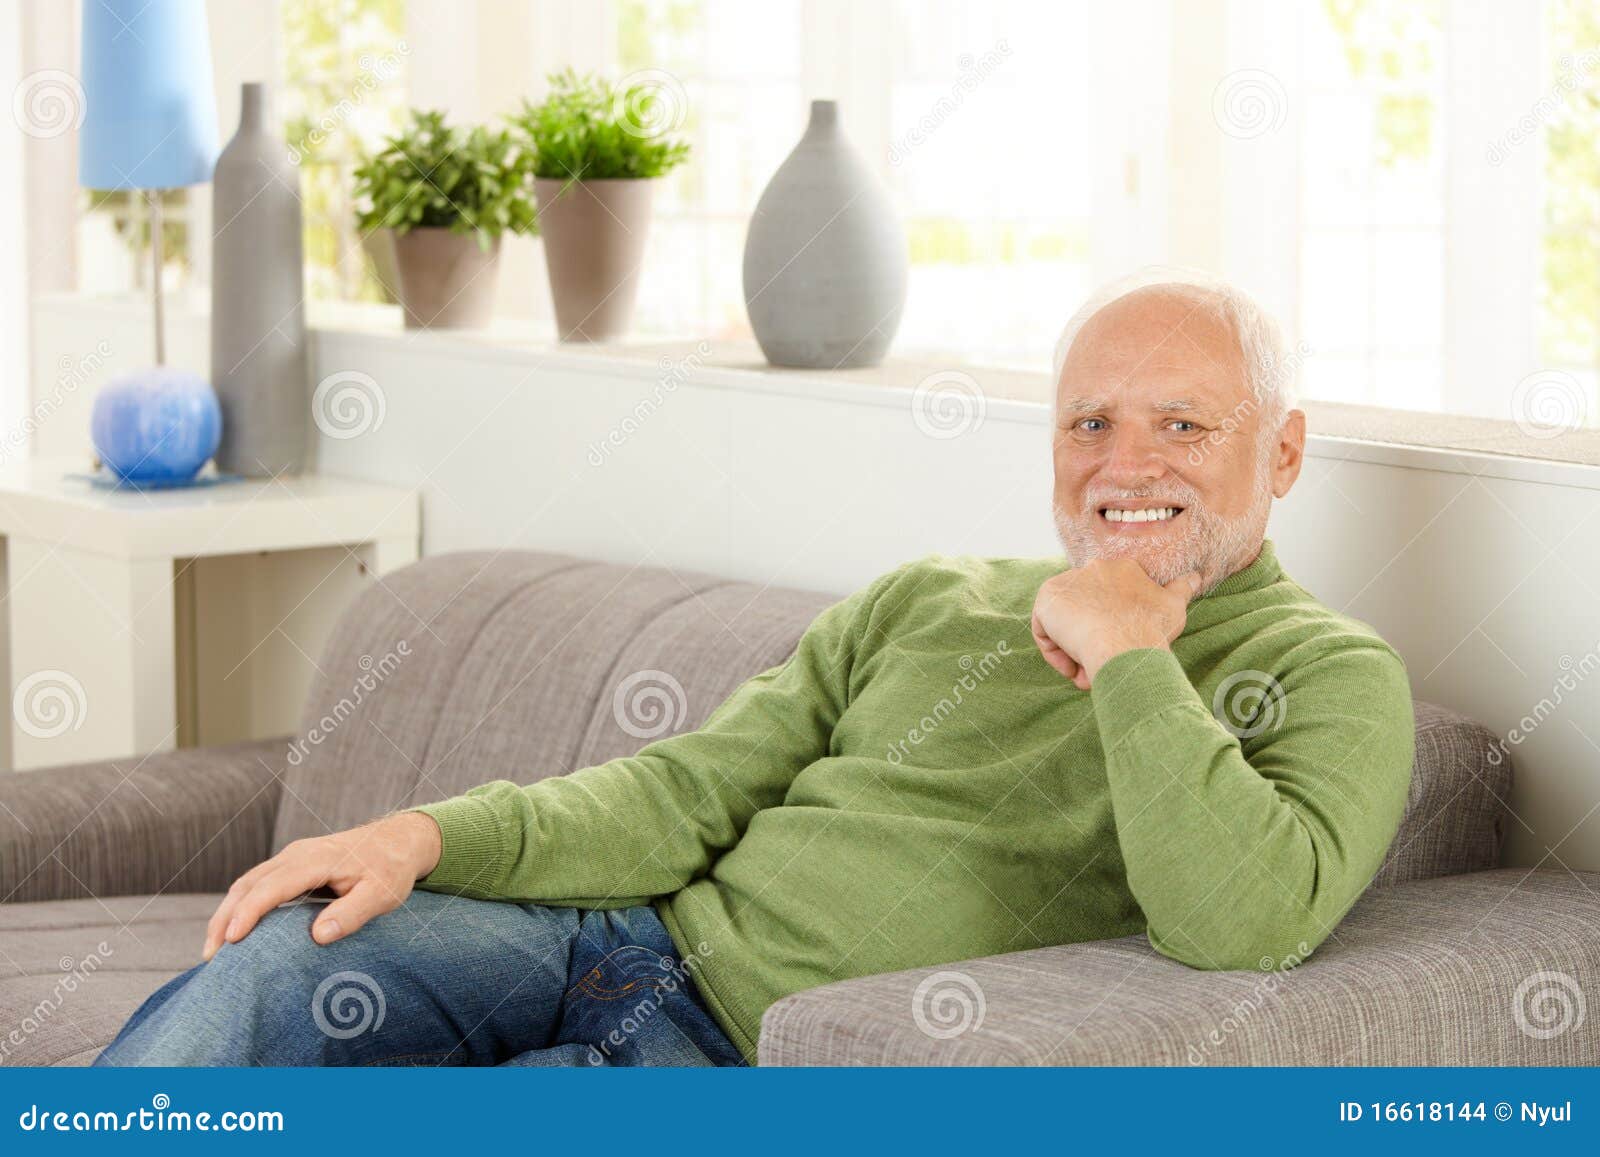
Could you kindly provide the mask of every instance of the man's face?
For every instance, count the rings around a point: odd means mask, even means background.
[[[1054,439],[1054,514],[1062,545],[1075,566],[1094,558],[1132,558],[1163,585],[1190,571],[1199,572],[1205,590],[1254,560],[1264,536],[1272,496],[1285,494],[1299,472],[1304,417],[1296,410],[1282,432],[1262,442],[1262,409],[1251,392],[1236,337],[1229,326],[1201,305],[1200,291],[1158,286],[1134,291],[1101,310],[1079,332],[1062,368]]]

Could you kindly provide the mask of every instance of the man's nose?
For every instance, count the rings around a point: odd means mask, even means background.
[[[1113,433],[1109,448],[1109,454],[1101,473],[1109,481],[1119,486],[1132,487],[1160,479],[1167,471],[1159,440],[1146,431],[1120,428]]]

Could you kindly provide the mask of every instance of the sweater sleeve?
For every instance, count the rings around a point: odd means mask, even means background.
[[[630,906],[683,887],[737,843],[756,812],[781,804],[792,781],[806,766],[827,754],[834,726],[847,704],[852,666],[866,634],[871,606],[892,574],[823,612],[807,629],[788,661],[748,680],[714,711],[701,728],[651,743],[637,754],[525,786],[506,781],[489,782],[450,800],[413,809],[434,817],[442,833],[442,859],[418,887],[482,898],[597,908]]]
[[[1414,728],[1409,683],[1399,657],[1382,645],[1364,643],[1336,650],[1273,677],[1254,671],[1236,674],[1218,688],[1215,716],[1169,650],[1140,648],[1104,663],[1090,690],[1104,752],[1116,825],[1130,887],[1146,917],[1149,941],[1163,954],[1199,969],[1247,969],[1292,967],[1318,946],[1358,898],[1380,865],[1403,815],[1413,760]]]

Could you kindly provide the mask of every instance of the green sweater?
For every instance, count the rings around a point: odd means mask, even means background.
[[[786,662],[743,683],[698,730],[657,741],[633,756],[522,787],[502,780],[424,809],[442,828],[443,858],[420,887],[484,898],[603,909],[653,901],[721,1026],[752,1063],[763,1010],[784,995],[850,977],[1144,931],[1159,952],[1200,969],[1292,966],[1319,944],[1365,888],[1393,837],[1407,796],[1414,742],[1409,684],[1400,658],[1369,628],[1327,609],[1282,573],[1269,542],[1256,561],[1190,605],[1186,629],[1169,651],[1143,648],[1110,659],[1085,693],[1045,664],[1029,636],[1035,591],[1064,561],[930,558],[902,567],[819,615]]]

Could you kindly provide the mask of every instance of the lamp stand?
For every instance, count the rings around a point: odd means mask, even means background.
[[[152,302],[153,306],[155,365],[165,366],[164,319],[162,284],[163,250],[163,225],[160,189],[148,190],[152,264]]]

